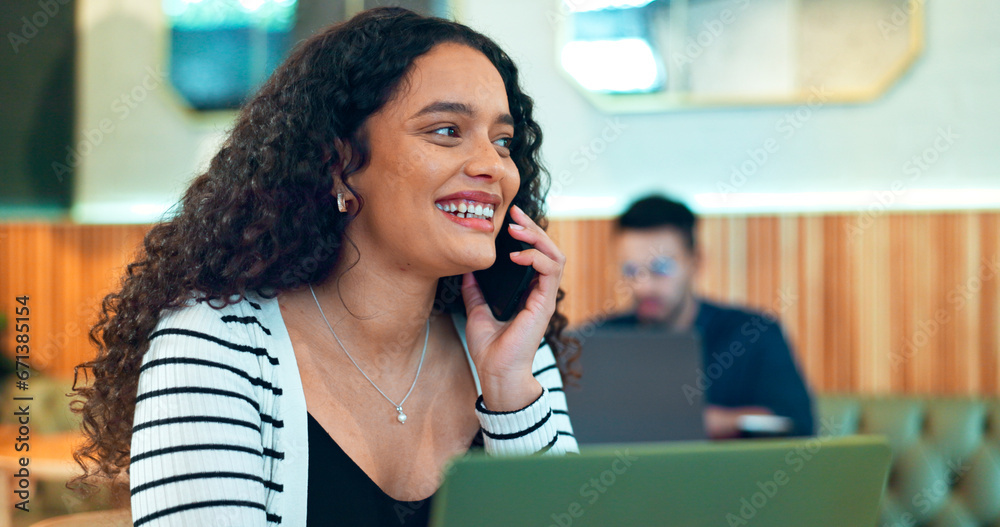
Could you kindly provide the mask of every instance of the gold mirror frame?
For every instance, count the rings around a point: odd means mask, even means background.
[[[606,113],[643,113],[702,108],[748,106],[816,104],[819,93],[823,103],[861,103],[875,100],[890,89],[909,69],[924,49],[924,0],[896,0],[896,5],[884,18],[866,21],[884,33],[887,23],[890,30],[908,36],[906,49],[882,70],[875,81],[860,87],[828,91],[815,84],[802,84],[795,90],[786,93],[745,95],[737,94],[708,94],[687,90],[670,89],[669,76],[676,73],[666,52],[661,55],[661,64],[668,73],[668,85],[661,91],[646,93],[607,93],[591,91],[582,85],[561,66],[561,55],[564,45],[571,41],[573,17],[564,0],[552,0],[560,14],[556,20],[556,60],[561,75],[598,109]],[[698,0],[670,0],[669,9],[678,14],[669,16],[669,33],[676,36],[669,42],[673,44],[692,35],[687,32],[685,16],[691,3]],[[827,7],[837,5],[847,8],[856,3],[869,1],[841,2],[837,0],[789,0],[801,15],[801,5],[812,2]],[[798,18],[798,36],[794,42],[801,47],[803,19]],[[729,4],[736,6],[759,0],[731,0]]]

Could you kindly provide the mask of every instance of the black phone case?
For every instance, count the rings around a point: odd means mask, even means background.
[[[509,253],[533,248],[529,244],[513,238],[508,231],[509,220],[505,219],[496,241],[496,261],[490,268],[473,272],[487,303],[490,307],[495,318],[501,321],[509,321],[521,308],[537,272],[531,267],[519,265],[510,260]]]

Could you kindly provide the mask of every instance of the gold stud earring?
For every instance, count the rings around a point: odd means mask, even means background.
[[[338,210],[342,213],[346,213],[348,209],[347,208],[343,193],[337,193],[337,202]]]

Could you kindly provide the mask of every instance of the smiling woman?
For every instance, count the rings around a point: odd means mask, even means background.
[[[566,322],[557,309],[565,257],[544,231],[543,202],[547,179],[538,159],[541,131],[532,117],[532,100],[520,90],[515,64],[491,40],[462,25],[393,8],[368,10],[303,42],[242,110],[234,129],[208,169],[188,189],[174,218],[151,229],[120,290],[104,299],[101,319],[92,331],[98,358],[79,367],[93,382],[78,389],[87,441],[76,456],[89,477],[114,477],[129,470],[134,525],[302,525],[337,520],[348,525],[426,525],[429,501],[439,485],[446,460],[480,446],[490,454],[561,453],[577,451],[562,392],[562,377],[576,350],[561,334]],[[495,319],[471,272],[489,267],[498,258],[507,258],[538,273],[521,310],[506,323]],[[496,254],[495,239],[502,229],[533,248],[510,254]]]
[[[515,132],[514,120],[509,111],[504,79],[483,53],[462,43],[441,43],[414,61],[404,89],[393,100],[368,120],[367,129],[372,155],[369,165],[346,179],[351,188],[363,195],[372,211],[358,216],[350,228],[357,234],[350,238],[360,245],[371,244],[390,250],[379,252],[395,259],[398,267],[422,260],[433,266],[425,271],[437,276],[455,276],[470,268],[486,268],[494,261],[494,238],[504,216],[477,217],[476,207],[498,207],[505,212],[520,187],[518,168],[511,156],[510,144]],[[444,203],[456,208],[456,214],[442,214]]]

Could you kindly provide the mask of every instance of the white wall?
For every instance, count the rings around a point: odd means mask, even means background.
[[[664,190],[689,201],[695,208],[706,212],[863,210],[870,207],[911,208],[1000,208],[1000,149],[995,145],[1000,131],[1000,4],[986,0],[952,0],[927,2],[926,51],[894,88],[874,103],[809,107],[724,108],[609,117],[598,112],[558,74],[553,19],[559,13],[559,0],[456,0],[462,20],[495,38],[520,65],[526,90],[533,96],[545,136],[543,153],[555,181],[550,205],[554,215],[609,215],[641,191]],[[155,73],[166,55],[166,35],[157,0],[80,0],[80,147],[104,124],[111,128],[80,162],[74,216],[83,221],[146,221],[172,202],[211,155],[231,119],[231,114],[196,115],[183,109],[171,89]],[[754,169],[753,153],[767,144],[773,150],[750,176],[730,178],[741,164]],[[133,92],[146,98],[130,107],[123,97]],[[921,168],[910,159],[924,155],[936,161]],[[739,193],[722,193],[720,184],[731,184]]]
[[[731,108],[611,117],[599,114],[558,74],[551,21],[559,11],[559,0],[513,0],[502,2],[465,0],[463,16],[469,24],[491,35],[513,56],[525,73],[525,87],[535,98],[546,139],[544,153],[551,171],[560,182],[551,202],[558,213],[611,214],[637,193],[655,189],[669,192],[688,200],[702,211],[857,210],[869,207],[879,190],[892,208],[1000,207],[1000,98],[1000,4],[987,0],[952,0],[927,2],[926,51],[896,86],[876,102],[857,105],[828,105],[813,109],[802,107]],[[754,164],[748,150],[758,150],[770,139],[777,149],[737,188],[743,195],[718,195],[721,183],[729,183],[735,167]],[[591,159],[585,155],[589,144],[602,147],[601,135],[613,128],[624,127],[617,139]],[[913,156],[922,156],[929,149],[928,159],[938,158],[925,170],[909,162]],[[949,129],[958,136],[950,145],[938,136]],[[806,119],[787,118],[797,112]],[[947,151],[934,150],[935,141]]]
[[[142,222],[154,219],[178,199],[189,181],[207,163],[232,120],[233,112],[217,112],[201,115],[186,109],[165,77],[168,36],[159,0],[82,0],[78,3],[79,47],[78,141],[75,147],[80,154],[75,192],[74,219],[85,222]]]

